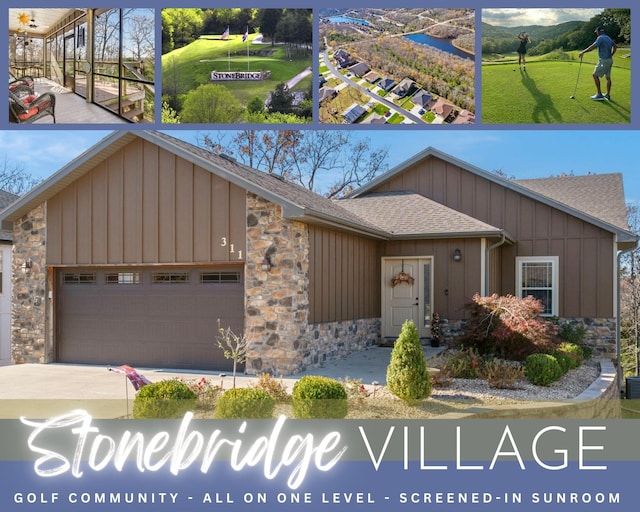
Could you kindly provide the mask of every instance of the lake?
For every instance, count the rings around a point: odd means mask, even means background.
[[[364,20],[353,18],[352,18],[345,16],[333,16],[328,18],[329,22],[334,23],[354,23],[362,25],[367,26],[370,24]]]
[[[466,59],[473,60],[473,56],[462,51],[454,47],[450,39],[443,39],[437,38],[424,34],[410,34],[405,37],[417,43],[427,45],[458,56]]]

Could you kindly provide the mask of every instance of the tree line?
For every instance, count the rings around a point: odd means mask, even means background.
[[[293,44],[312,46],[312,15],[310,9],[269,9],[247,8],[217,8],[213,9],[193,8],[167,8],[162,10],[162,53],[165,54],[189,44],[197,39],[202,35],[222,35],[227,28],[233,34],[243,34],[247,29],[252,33],[259,30],[273,44],[277,41]]]
[[[474,60],[464,59],[429,46],[417,43],[403,37],[389,37],[350,45],[349,51],[360,60],[365,62],[373,69],[380,71],[385,75],[393,78],[398,82],[407,76],[419,84],[426,90],[443,97],[462,108],[474,112],[475,106]]]
[[[515,52],[519,44],[517,34],[523,31],[528,33],[532,41],[527,52],[531,55],[544,55],[558,49],[566,51],[581,50],[592,44],[595,39],[594,29],[599,26],[603,26],[607,34],[618,44],[629,45],[631,41],[631,24],[630,9],[605,9],[586,22],[569,22],[551,27],[532,26],[526,27],[494,27],[483,23],[482,54],[499,54]]]

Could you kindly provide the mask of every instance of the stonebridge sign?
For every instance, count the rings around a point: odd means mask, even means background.
[[[257,81],[266,79],[271,76],[271,71],[266,71],[243,72],[237,71],[231,72],[217,71],[211,71],[211,81]]]

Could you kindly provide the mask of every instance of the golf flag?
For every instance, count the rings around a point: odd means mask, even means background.
[[[229,38],[229,33],[230,35],[229,28],[228,26],[227,28],[223,33],[221,36],[221,39],[225,40]]]
[[[245,42],[248,38],[248,26],[243,36],[242,37],[242,42]]]

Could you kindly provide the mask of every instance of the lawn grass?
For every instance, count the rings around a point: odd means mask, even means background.
[[[636,399],[630,399],[621,401],[622,417],[626,419],[640,419],[640,400]]]
[[[389,118],[387,122],[389,124],[400,124],[404,121],[405,117],[396,112],[392,115]]]
[[[527,59],[526,71],[518,69],[517,62],[507,57],[484,64],[482,70],[482,122],[489,124],[495,123],[514,124],[530,123],[607,124],[628,124],[631,120],[631,83],[630,58],[623,58],[625,51],[621,49],[621,55],[615,59],[612,74],[612,101],[594,101],[589,98],[595,93],[595,86],[591,75],[597,60],[597,54],[593,52],[584,55],[582,67],[575,51],[566,54],[570,60],[542,60]],[[571,100],[577,80],[575,98]],[[603,89],[606,83],[602,80]]]
[[[247,81],[215,82],[226,86],[243,105],[256,96],[265,100],[269,92],[273,91],[278,83],[286,82],[307,68],[311,65],[311,54],[294,56],[292,60],[287,59],[284,45],[254,44],[250,43],[256,35],[249,35],[249,49],[253,54],[246,58],[247,44],[242,42],[241,35],[232,36],[229,42],[221,40],[216,36],[203,36],[189,45],[166,54],[162,56],[163,75],[167,76],[172,73],[169,69],[169,63],[173,62],[184,92],[192,90],[205,83],[209,83],[211,71],[262,71],[271,70],[271,78],[260,81]],[[308,90],[312,82],[312,77],[308,76],[295,86],[291,91],[301,91]],[[258,51],[262,55],[255,55]]]

